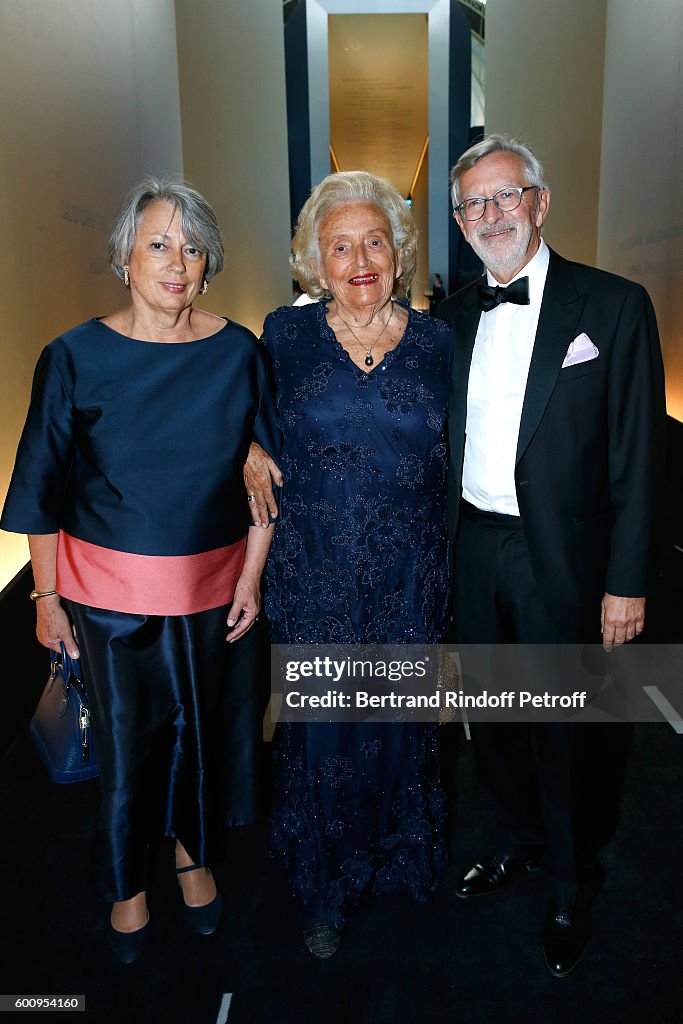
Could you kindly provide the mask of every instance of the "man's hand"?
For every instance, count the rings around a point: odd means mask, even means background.
[[[282,486],[283,480],[282,474],[278,466],[261,447],[258,443],[252,441],[244,467],[243,472],[253,522],[255,526],[269,527],[269,515],[274,519],[279,514],[273,490],[273,485]]]
[[[601,612],[601,627],[604,649],[608,651],[612,650],[613,646],[621,645],[633,639],[644,630],[646,597],[621,597],[605,593],[602,601]]]

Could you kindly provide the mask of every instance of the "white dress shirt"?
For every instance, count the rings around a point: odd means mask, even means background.
[[[510,282],[529,276],[529,305],[518,305],[507,302],[481,314],[473,351],[468,386],[466,429],[462,493],[465,500],[481,509],[519,516],[514,477],[516,453],[523,402],[549,262],[549,249],[541,238],[539,249],[532,259]],[[499,284],[488,272],[489,285]]]

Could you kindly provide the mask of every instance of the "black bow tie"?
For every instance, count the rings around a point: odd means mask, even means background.
[[[529,304],[528,276],[515,281],[507,287],[499,286],[492,287],[487,284],[478,283],[478,300],[480,310],[484,312],[492,310],[505,301],[521,305]]]

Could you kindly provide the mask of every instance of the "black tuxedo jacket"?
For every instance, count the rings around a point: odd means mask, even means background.
[[[515,481],[518,503],[535,577],[556,626],[568,643],[599,640],[600,604],[604,591],[621,596],[646,596],[653,550],[653,524],[665,422],[663,368],[655,315],[646,291],[639,285],[594,268],[567,261],[552,251],[527,381],[516,456]],[[453,327],[455,348],[449,414],[450,473],[449,478],[451,539],[457,532],[462,481],[468,382],[472,353],[480,316],[476,281],[443,301],[438,314]],[[561,368],[571,341],[585,332],[600,352],[596,359]]]

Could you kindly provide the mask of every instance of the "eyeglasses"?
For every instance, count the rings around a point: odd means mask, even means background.
[[[475,221],[481,219],[484,214],[487,203],[493,202],[496,207],[503,212],[510,212],[516,209],[521,203],[523,194],[529,190],[540,189],[540,186],[509,187],[499,190],[495,195],[485,198],[472,198],[464,201],[454,208],[465,221]]]

